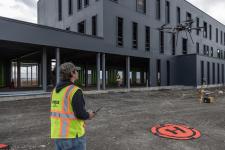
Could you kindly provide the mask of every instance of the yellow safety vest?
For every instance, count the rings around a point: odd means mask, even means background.
[[[71,106],[73,96],[77,91],[80,88],[74,85],[70,85],[61,90],[58,94],[55,89],[54,89],[52,93],[51,100],[51,117],[50,115],[51,121],[51,138],[54,139],[64,139],[75,138],[76,136],[81,137],[85,134],[85,122],[76,118],[73,111],[72,104]]]

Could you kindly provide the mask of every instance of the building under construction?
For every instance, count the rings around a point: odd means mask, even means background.
[[[61,63],[69,61],[74,63],[82,69],[79,72],[79,80],[77,84],[83,88],[90,89],[104,90],[110,88],[126,87],[167,86],[181,85],[190,86],[198,86],[204,83],[214,86],[224,85],[225,69],[225,26],[194,6],[184,0],[56,0],[52,1],[46,0],[38,0],[38,24],[34,24],[16,20],[0,17],[0,48],[1,52],[0,59],[0,87],[3,89],[13,88],[18,89],[41,89],[46,90],[52,88],[59,79],[59,67]],[[194,42],[191,39],[185,32],[181,32],[177,38],[172,34],[158,30],[162,25],[175,26],[182,23],[187,20],[194,20],[192,27],[205,27],[201,30],[191,31],[190,34]]]

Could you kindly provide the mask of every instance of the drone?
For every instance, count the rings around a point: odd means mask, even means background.
[[[181,32],[185,32],[186,34],[187,39],[188,39],[188,35],[189,35],[191,39],[193,44],[194,44],[194,42],[191,34],[192,30],[200,31],[206,27],[192,27],[192,25],[194,22],[194,20],[192,19],[189,20],[183,21],[182,23],[177,25],[174,27],[168,27],[167,24],[162,25],[160,28],[157,29],[160,31],[162,31],[166,33],[170,33],[174,35],[176,35],[176,46],[177,44],[177,43],[180,31]]]

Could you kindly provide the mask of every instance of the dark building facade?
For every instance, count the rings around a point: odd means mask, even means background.
[[[97,87],[97,89],[104,89],[118,86],[118,74],[121,79],[121,86],[127,87],[146,86],[171,86],[175,85],[198,86],[204,82],[211,86],[224,85],[225,45],[225,26],[194,6],[184,0],[56,0],[52,1],[46,0],[38,0],[38,25],[2,18],[0,20],[0,25],[1,29],[0,39],[3,43],[2,49],[7,48],[11,50],[20,47],[22,54],[16,57],[4,57],[8,59],[0,64],[9,63],[9,58],[11,62],[10,64],[19,70],[21,62],[25,66],[36,65],[36,72],[38,79],[37,85],[45,88],[53,82],[50,77],[52,66],[58,68],[60,63],[67,61],[72,61],[81,67],[79,85],[86,87]],[[172,34],[158,30],[159,27],[165,24],[171,27],[181,24],[185,21],[190,19],[194,19],[193,27],[205,27],[200,31],[193,30],[191,33],[194,43],[185,32],[180,32],[178,39]],[[11,76],[3,75],[0,84],[5,85],[13,78],[19,79],[20,75],[11,69]],[[1,66],[0,74],[8,71]],[[59,80],[59,72],[56,68],[56,79]],[[21,84],[21,80],[16,80],[18,86]],[[8,48],[12,42],[15,46]],[[34,62],[33,54],[37,56]],[[24,48],[28,50],[23,52]]]
[[[54,27],[92,35],[97,35],[104,38],[104,42],[122,51],[131,50],[140,53],[146,52],[150,54],[151,61],[150,66],[151,86],[161,85],[200,85],[204,80],[209,84],[224,84],[224,78],[225,40],[225,26],[208,15],[191,4],[184,0],[76,0],[68,0],[64,1],[58,0],[52,1],[40,0],[38,4],[39,8],[39,13],[38,22],[41,24]],[[194,19],[193,27],[205,27],[200,31],[192,31],[193,44],[188,34],[188,37],[184,31],[177,39],[172,34],[161,32],[156,29],[165,24],[172,27],[183,23],[183,21]],[[187,68],[191,72],[185,73],[177,68]],[[179,80],[182,78],[193,78],[193,82],[186,82],[189,80]],[[214,83],[212,78],[215,73],[215,81]],[[185,62],[179,60],[185,59]],[[190,74],[193,76],[184,76]],[[177,45],[174,43],[177,40]],[[215,67],[212,66],[215,62]]]

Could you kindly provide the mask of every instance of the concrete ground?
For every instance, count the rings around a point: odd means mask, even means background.
[[[205,104],[199,103],[196,90],[162,90],[160,91],[151,91],[123,93],[114,93],[95,95],[91,95],[85,96],[86,100],[87,108],[94,110],[102,106],[104,107],[93,120],[87,122],[87,149],[90,150],[225,150],[225,95],[218,95],[215,103]],[[4,102],[0,102],[0,143],[6,143],[12,145],[12,150],[53,150],[54,148],[53,141],[49,139],[49,110],[50,104],[49,99],[44,98],[42,99],[36,99]],[[202,134],[201,138],[195,140],[181,141],[162,138],[152,135],[149,131],[150,128],[155,125],[161,123],[182,123],[200,130]]]

